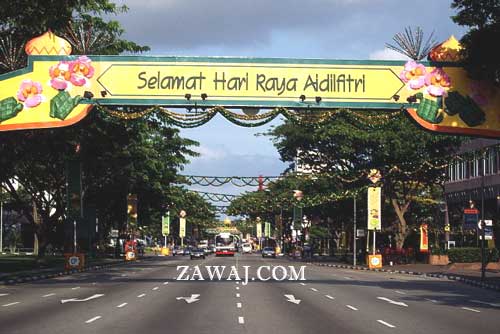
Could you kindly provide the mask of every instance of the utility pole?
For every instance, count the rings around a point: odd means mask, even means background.
[[[353,212],[353,231],[354,229],[353,238],[353,265],[356,266],[357,264],[357,213],[356,196],[354,196],[353,201],[353,207],[354,205]]]
[[[482,156],[482,165],[481,188],[481,243],[481,281],[484,281],[485,277],[485,270],[486,265],[485,260],[486,260],[484,243],[485,235],[485,220],[484,222],[485,214],[485,206],[484,191],[485,183],[486,161],[485,157],[486,153],[486,150],[484,150]]]

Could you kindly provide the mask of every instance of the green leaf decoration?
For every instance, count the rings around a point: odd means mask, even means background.
[[[79,96],[71,97],[68,92],[64,91],[60,91],[55,97],[51,99],[50,104],[50,117],[59,119],[64,120],[79,103],[83,99]]]
[[[460,118],[470,127],[474,127],[483,124],[485,121],[485,114],[477,104],[471,97],[467,96],[463,96],[457,92],[450,92],[447,97],[445,101],[447,112],[450,116],[451,115],[459,114]]]
[[[445,110],[444,110],[448,115],[452,116],[459,113],[461,108],[464,103],[465,99],[464,98],[460,93],[453,91],[448,93],[448,95],[445,99]]]
[[[417,110],[417,115],[428,122],[435,124],[439,123],[443,120],[443,116],[439,114],[439,110],[440,106],[436,101],[424,98],[422,98]]]
[[[0,122],[10,119],[16,116],[23,108],[23,104],[19,103],[14,97],[9,97],[0,101]]]

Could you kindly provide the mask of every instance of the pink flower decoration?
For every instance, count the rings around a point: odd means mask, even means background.
[[[76,60],[71,62],[69,66],[69,70],[71,74],[70,80],[73,85],[78,86],[82,86],[86,84],[88,79],[90,79],[94,74],[94,69],[91,65],[91,60],[86,56],[81,56]]]
[[[411,89],[416,90],[421,88],[425,85],[425,81],[426,71],[425,66],[414,61],[412,59],[406,63],[404,68],[401,72],[399,76],[402,81],[408,84]]]
[[[41,94],[43,90],[42,86],[39,82],[35,82],[31,80],[23,80],[21,84],[17,93],[17,97],[19,101],[24,102],[24,106],[27,108],[32,108],[38,106],[43,100],[43,95]]]
[[[435,97],[442,96],[447,96],[447,91],[451,85],[451,81],[449,77],[442,68],[435,68],[432,72],[428,73],[425,78],[425,83],[427,86],[426,90],[428,94]]]
[[[51,76],[50,84],[54,89],[61,90],[66,90],[70,81],[71,77],[70,66],[70,62],[66,61],[62,61],[55,65],[50,67],[49,72],[50,78]]]

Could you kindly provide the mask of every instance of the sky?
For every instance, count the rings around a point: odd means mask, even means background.
[[[129,11],[116,17],[125,29],[125,38],[151,48],[149,55],[229,56],[346,59],[404,59],[404,57],[385,48],[385,43],[390,42],[393,36],[408,26],[415,27],[420,26],[427,35],[434,32],[436,41],[443,41],[453,34],[459,39],[466,30],[453,23],[450,17],[455,13],[450,7],[451,0],[247,0],[122,0],[114,2],[129,6]],[[193,175],[236,176],[278,175],[289,165],[280,161],[279,155],[268,136],[255,136],[267,131],[269,127],[279,125],[283,119],[276,119],[267,126],[256,128],[239,127],[218,116],[204,126],[187,130],[181,130],[181,135],[201,142],[196,150],[202,155],[192,160],[182,173]],[[223,193],[237,194],[244,190],[256,190],[225,186],[220,188],[190,187],[194,189]]]

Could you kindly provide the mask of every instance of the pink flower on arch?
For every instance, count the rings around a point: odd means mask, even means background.
[[[447,96],[447,91],[451,85],[451,81],[449,77],[442,68],[436,68],[426,75],[425,80],[425,84],[427,85],[426,92],[430,95],[435,97],[442,96]]]
[[[82,86],[86,84],[90,78],[94,75],[94,69],[91,64],[91,60],[86,56],[80,56],[77,60],[70,62],[69,66],[69,70],[71,74],[70,79],[71,83],[76,86]]]
[[[424,65],[420,64],[413,60],[409,60],[405,65],[403,71],[399,75],[400,79],[404,82],[408,84],[411,89],[416,90],[422,88],[425,84],[426,69]]]
[[[49,74],[51,78],[50,84],[54,89],[61,90],[67,90],[71,77],[70,66],[70,62],[66,61],[61,61],[56,65],[54,65],[49,68]]]
[[[43,90],[42,85],[38,82],[33,81],[28,79],[29,80],[23,80],[21,84],[17,93],[17,97],[19,101],[24,102],[24,106],[27,108],[32,108],[38,106],[44,99],[43,95],[41,94]]]

